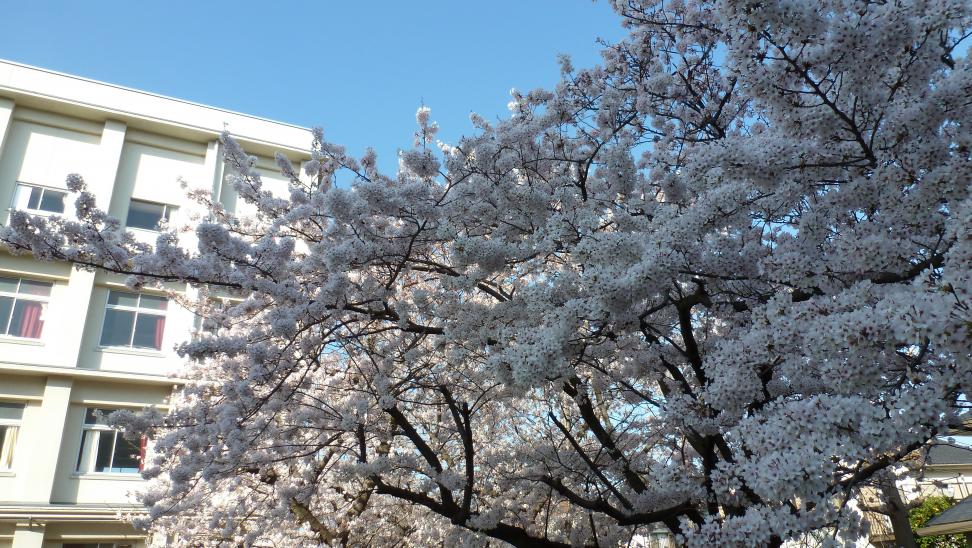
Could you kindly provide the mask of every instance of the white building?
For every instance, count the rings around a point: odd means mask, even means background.
[[[99,410],[164,406],[175,385],[180,362],[172,347],[190,337],[196,324],[194,314],[157,292],[132,293],[125,288],[121,277],[73,269],[70,264],[38,262],[27,256],[0,254],[0,548],[130,548],[143,545],[143,535],[117,518],[119,513],[139,509],[129,493],[140,485],[139,462],[151,443],[130,441],[104,426]],[[307,129],[0,60],[0,223],[6,223],[13,208],[45,215],[69,214],[73,208],[64,180],[69,173],[82,173],[101,206],[148,242],[154,241],[156,224],[165,217],[171,223],[187,222],[199,208],[187,200],[180,180],[195,188],[207,188],[231,212],[240,208],[233,190],[224,180],[219,133],[227,128],[249,153],[261,158],[257,165],[270,188],[287,188],[274,163],[273,152],[285,153],[296,165],[309,158],[311,134]],[[191,287],[171,287],[192,296]]]

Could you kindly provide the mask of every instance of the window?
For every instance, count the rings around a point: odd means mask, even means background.
[[[161,350],[165,321],[165,314],[168,300],[163,297],[117,291],[110,291],[108,298],[100,342],[100,346],[107,346],[154,349]]]
[[[223,299],[215,298],[208,298],[205,303],[200,303],[194,318],[194,334],[198,336],[203,333],[215,336],[224,327],[221,316],[225,309],[229,307],[233,304]]]
[[[169,221],[171,211],[177,208],[168,205],[132,199],[130,205],[127,216],[126,225],[131,228],[137,228],[151,230],[159,230],[161,223]]]
[[[66,543],[62,544],[62,548],[132,548],[133,544],[130,542],[93,542],[91,543]]]
[[[59,190],[23,183],[18,183],[16,188],[13,207],[17,209],[36,212],[61,213],[65,212],[65,204],[67,193],[65,190]]]
[[[107,416],[114,410],[106,409],[87,408],[85,414],[81,447],[76,470],[80,473],[136,473],[142,470],[147,440],[143,435],[136,441],[127,438],[123,432],[110,428],[107,424]]]
[[[8,277],[0,277],[0,335],[35,339],[39,339],[43,330],[45,309],[54,283]]]
[[[0,470],[10,470],[13,466],[14,451],[16,446],[19,429],[24,409],[24,405],[20,404],[6,403],[0,402]]]

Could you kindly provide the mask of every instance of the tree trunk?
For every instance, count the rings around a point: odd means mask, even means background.
[[[915,535],[911,528],[908,513],[909,508],[902,498],[893,480],[888,482],[881,482],[881,488],[889,509],[889,515],[895,538],[895,546],[903,548],[917,548],[917,544]]]

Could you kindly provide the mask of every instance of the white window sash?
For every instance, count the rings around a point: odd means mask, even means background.
[[[82,426],[81,446],[77,470],[80,474],[101,473],[124,473],[122,472],[109,472],[114,466],[115,453],[119,437],[125,434],[124,430],[117,429],[105,424],[93,424],[85,422]],[[96,472],[95,469],[98,457],[101,437],[105,435],[112,435],[113,437],[107,465],[108,472]],[[118,409],[100,409],[107,414]],[[85,408],[85,416],[89,409],[98,409],[100,408]]]
[[[41,296],[37,295],[23,294],[15,294],[13,293],[0,291],[0,297],[6,297],[13,298],[16,300],[26,300],[45,303],[50,301],[50,297]]]
[[[140,313],[150,314],[164,316],[166,315],[167,310],[160,310],[141,306],[142,293],[137,294],[137,302],[135,306],[106,303],[106,309],[113,309],[129,311]],[[109,300],[111,293],[132,294],[128,292],[109,290]]]
[[[129,207],[131,207],[131,203],[137,202],[143,204],[147,204],[155,206],[161,206],[162,210],[160,219],[153,228],[131,227],[126,226],[126,229],[133,230],[139,230],[155,232],[159,232],[159,225],[163,223],[167,223],[171,222],[171,216],[173,212],[179,209],[178,206],[171,205],[164,203],[132,198],[130,201]]]
[[[141,302],[142,294],[138,292],[136,306],[111,304],[106,300],[106,316],[108,310],[116,310],[120,311],[131,312],[135,314],[134,318],[132,322],[132,327],[128,337],[128,341],[125,347],[132,347],[134,342],[134,335],[139,315],[144,314],[154,316],[160,316],[166,319],[168,310],[160,310],[142,307]],[[111,293],[115,293],[132,294],[128,292],[109,290],[108,300],[111,298]],[[102,326],[103,331],[105,321],[103,318]],[[104,334],[103,332],[100,337],[103,338]]]
[[[82,441],[81,454],[78,466],[78,471],[84,473],[89,473],[93,470],[97,455],[97,448],[100,443],[100,437],[101,431],[86,428],[82,430]]]
[[[47,305],[50,301],[50,295],[45,296],[20,293],[24,278],[18,277],[17,287],[15,292],[5,291],[0,291],[0,297],[4,297],[13,299],[8,315],[4,318],[0,318],[0,327],[8,328],[17,305],[17,302],[21,300],[40,303],[43,305],[41,311],[40,320],[44,322],[47,310]],[[10,335],[4,331],[0,332],[0,336],[9,336],[18,337],[15,335]],[[51,291],[53,291],[53,283],[40,280],[32,280],[51,284]]]
[[[151,309],[127,306],[125,305],[118,305],[106,304],[106,309],[133,312],[140,314],[145,314],[161,316],[165,316],[167,311],[163,310]]]
[[[164,312],[160,313],[151,313],[136,309],[133,309],[129,307],[109,306],[105,310],[117,310],[127,312],[133,312],[135,316],[133,320],[131,329],[128,337],[128,341],[125,346],[132,347],[134,343],[134,335],[138,321],[139,315],[161,316],[165,318],[166,314]]]
[[[7,318],[0,318],[0,327],[9,327],[9,324],[16,309],[17,302],[23,300],[23,301],[38,302],[44,305],[41,309],[40,320],[44,321],[46,316],[48,299],[46,298],[35,299],[25,298],[18,296],[14,297],[7,294],[0,294],[3,297],[13,297],[13,302],[10,308],[10,311],[6,317]],[[17,336],[2,332],[0,335],[5,336]]]
[[[69,210],[66,201],[69,190],[65,188],[60,188],[17,181],[13,198],[12,209],[16,209],[30,212],[42,215],[58,215],[67,216]],[[39,203],[43,201],[44,195],[49,191],[60,193],[65,195],[65,207],[63,212],[58,212],[50,211],[38,208],[31,208],[28,206],[32,189],[39,189],[41,192]]]
[[[35,295],[26,293],[21,293],[20,289],[24,280],[22,277],[17,277],[18,282],[16,291],[13,292],[0,290],[0,296],[9,297],[16,299],[20,299],[36,301],[47,302],[50,300],[50,296]],[[34,281],[42,283],[48,283],[51,285],[51,289],[53,292],[53,282],[47,282],[43,280],[29,279],[30,281]],[[3,276],[11,279],[15,276]]]
[[[100,443],[103,436],[108,435],[112,435],[112,443],[108,455],[107,470],[111,470],[114,464],[115,450],[117,446],[118,437],[122,432],[103,425],[92,425],[86,424],[83,429],[82,436],[82,452],[78,468],[78,472],[83,473],[103,473],[95,470],[99,454]]]

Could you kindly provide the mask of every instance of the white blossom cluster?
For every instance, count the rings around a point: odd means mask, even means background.
[[[199,305],[220,330],[181,346],[191,380],[169,413],[120,418],[151,433],[157,450],[144,500],[155,537],[190,545],[412,545],[618,546],[661,526],[687,546],[774,546],[824,529],[835,546],[866,533],[853,500],[868,481],[964,419],[972,378],[972,61],[963,53],[972,25],[972,5],[965,0],[862,1],[614,0],[631,36],[603,50],[601,65],[580,71],[561,58],[562,80],[554,90],[513,91],[509,119],[493,123],[473,115],[477,133],[454,146],[438,143],[428,107],[418,110],[414,148],[401,152],[395,176],[380,174],[373,150],[359,161],[318,133],[304,174],[278,160],[291,185],[288,197],[268,193],[244,150],[224,136],[235,191],[258,212],[241,219],[212,204],[209,220],[194,227],[199,246],[186,250],[174,228],[150,247],[137,242],[101,210],[77,177],[77,221],[13,213],[0,238],[7,250],[129,274],[134,285],[179,281],[242,299],[218,311]]]

